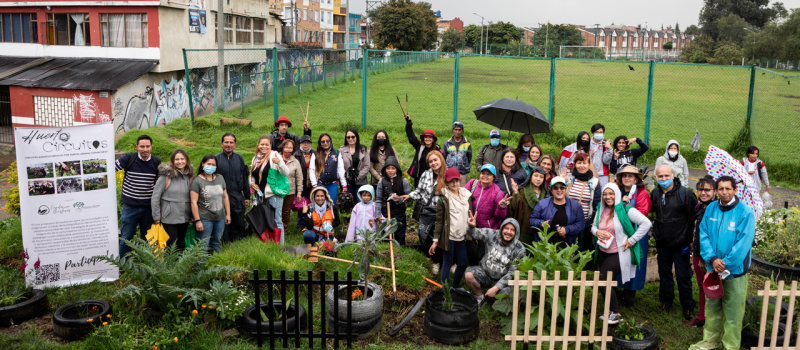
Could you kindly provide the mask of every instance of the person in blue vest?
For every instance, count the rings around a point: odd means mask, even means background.
[[[158,167],[161,161],[158,157],[151,155],[152,145],[152,139],[147,135],[142,135],[137,138],[136,147],[137,152],[125,154],[114,163],[116,171],[124,170],[124,175],[122,189],[122,198],[121,223],[120,227],[121,239],[130,240],[134,238],[134,234],[138,225],[141,239],[145,239],[145,234],[150,228],[153,222],[151,202],[153,192],[158,173]],[[124,258],[130,250],[126,243],[120,240],[119,251],[119,256]]]
[[[699,234],[701,255],[708,273],[719,273],[724,293],[720,299],[706,301],[703,340],[691,346],[691,350],[716,349],[740,349],[741,333],[747,295],[748,279],[747,274],[750,268],[752,247],[755,235],[755,216],[753,210],[745,204],[735,195],[737,187],[736,180],[728,176],[721,176],[716,183],[716,191],[720,199],[709,204],[700,225]]]

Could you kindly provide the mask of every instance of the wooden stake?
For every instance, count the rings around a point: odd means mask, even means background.
[[[392,283],[393,293],[396,301],[396,286],[395,265],[393,249],[393,234],[390,234],[390,257],[391,263],[392,279]],[[390,201],[387,201],[387,216],[389,220],[391,220]]]

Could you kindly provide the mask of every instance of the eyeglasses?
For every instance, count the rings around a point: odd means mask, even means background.
[[[350,136],[346,136],[346,139],[355,139],[356,137],[352,135],[348,135]]]
[[[328,140],[321,140],[320,143],[329,143],[332,141]]]
[[[560,190],[564,190],[567,188],[564,186],[555,186],[551,187],[551,190],[562,191]]]
[[[710,188],[701,188],[697,190],[699,191],[697,192],[713,192],[714,190]]]

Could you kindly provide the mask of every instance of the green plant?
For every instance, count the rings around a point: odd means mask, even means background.
[[[26,287],[22,278],[20,278],[20,273],[18,270],[6,269],[0,269],[0,279],[4,282],[0,284],[0,307],[13,305],[25,299],[26,292],[30,290]]]
[[[631,317],[628,317],[621,322],[615,331],[615,337],[622,338],[628,340],[640,340],[644,339],[645,333],[640,330],[640,327],[645,323],[639,324],[636,323],[635,318]]]
[[[771,210],[765,213],[760,219],[757,224],[756,231],[756,241],[758,245],[754,247],[754,251],[761,258],[773,263],[794,267],[800,267],[800,234],[800,209],[794,207],[790,209]],[[787,217],[783,221],[783,215]]]
[[[105,323],[94,332],[90,334],[83,344],[85,348],[165,349],[174,348],[184,348],[183,344],[201,329],[200,324],[203,318],[202,314],[198,312],[183,312],[189,310],[173,309],[164,315],[160,323],[156,326],[150,326],[137,323],[130,319],[113,319]]]
[[[206,290],[214,279],[232,274],[242,270],[234,267],[204,264],[208,257],[207,246],[203,241],[182,251],[178,250],[175,245],[162,249],[156,249],[155,245],[150,245],[144,240],[137,238],[126,242],[132,250],[123,260],[113,256],[102,256],[98,259],[118,267],[124,274],[136,282],[116,292],[115,297],[125,298],[133,301],[140,300],[143,305],[158,311],[166,312],[179,306],[190,304],[197,308],[197,305],[212,301],[218,301],[232,294],[224,289],[236,289],[230,284],[213,284],[214,288],[211,292]]]
[[[17,186],[12,186],[12,187],[4,189],[2,196],[6,201],[5,207],[0,209],[5,209],[6,212],[10,214],[18,217],[20,216],[19,187]],[[10,184],[18,184],[18,178],[16,160],[6,169],[0,172],[0,182],[6,182]]]
[[[18,258],[18,253],[23,250],[21,222],[19,218],[15,217],[0,220],[0,261],[10,265],[14,265]]]
[[[208,306],[216,312],[216,316],[222,328],[227,328],[235,325],[238,318],[241,317],[247,307],[254,303],[254,297],[247,292],[243,285],[238,289],[234,287],[232,281],[212,280],[206,298]]]
[[[569,271],[579,274],[593,257],[591,252],[580,252],[577,244],[567,246],[548,243],[549,239],[556,232],[546,233],[549,226],[545,224],[539,232],[540,241],[525,245],[530,253],[516,264],[519,271],[521,279],[527,279],[529,274],[533,274],[533,278],[538,280],[541,276],[543,271],[547,272],[547,279],[553,279],[556,271],[560,271],[562,278],[566,277]],[[512,318],[513,302],[511,295],[503,293],[497,295],[493,309],[501,313],[500,322],[505,334],[510,334]],[[568,296],[565,288],[559,288],[559,294],[555,296],[553,287],[546,287],[549,298],[558,298],[557,320],[559,325],[563,324],[567,297],[572,299],[572,305],[578,305],[579,292]],[[534,330],[538,326],[539,316],[543,311],[544,326],[551,323],[552,303],[548,301],[543,305],[531,305],[530,324],[529,330]],[[524,329],[525,317],[518,317],[518,329]],[[578,312],[571,312],[572,324],[577,325]],[[533,287],[530,292],[537,297],[540,291],[540,287]],[[584,317],[584,327],[588,326],[589,319]],[[528,287],[520,287],[520,293],[527,291]],[[521,303],[522,299],[517,302]]]
[[[442,310],[447,311],[452,310],[453,303],[452,300],[451,288],[451,284],[450,280],[443,282],[443,286],[442,289],[443,295]]]
[[[358,266],[360,278],[364,280],[364,285],[363,294],[367,294],[368,287],[371,257],[375,257],[379,262],[380,258],[378,250],[378,243],[388,240],[399,246],[399,243],[393,239],[388,238],[396,231],[399,226],[396,219],[392,219],[387,221],[382,221],[375,230],[365,230],[361,232],[362,240],[353,242],[337,243],[335,246],[335,250],[348,246],[356,246],[352,256],[352,262],[348,268],[348,272],[358,261]]]

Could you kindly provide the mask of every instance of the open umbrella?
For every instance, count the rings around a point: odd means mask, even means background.
[[[732,157],[725,151],[710,144],[706,158],[704,160],[708,173],[716,180],[723,176],[730,176],[737,180],[737,197],[744,203],[752,208],[755,214],[756,220],[760,219],[763,209],[763,204],[758,192],[751,178],[743,166],[739,161]]]
[[[478,120],[496,127],[501,130],[506,130],[527,134],[550,133],[550,126],[548,120],[539,109],[522,101],[505,98],[504,99],[491,101],[482,105],[473,111]]]

